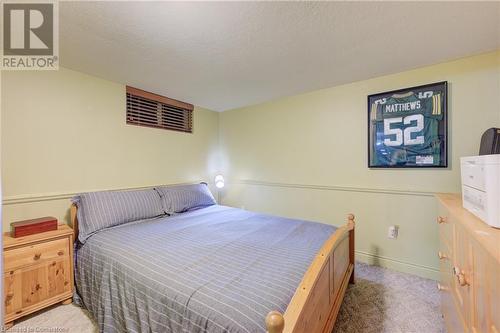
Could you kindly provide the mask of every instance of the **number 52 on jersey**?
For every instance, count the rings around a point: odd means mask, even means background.
[[[368,159],[370,168],[447,167],[447,81],[432,84],[397,90],[368,96],[368,128],[369,146]]]

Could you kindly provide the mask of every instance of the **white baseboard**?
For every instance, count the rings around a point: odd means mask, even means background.
[[[369,264],[391,269],[397,271],[401,272],[415,275],[426,278],[435,280],[439,280],[439,270],[435,268],[401,261],[399,260],[377,255],[362,251],[355,251],[356,260]]]

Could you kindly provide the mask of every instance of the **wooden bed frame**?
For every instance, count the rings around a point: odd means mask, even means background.
[[[347,223],[337,229],[333,235],[326,241],[313,260],[305,274],[284,314],[277,311],[272,311],[265,317],[265,322],[268,333],[330,333],[334,326],[348,283],[354,283],[354,242],[355,228],[354,215],[349,213]],[[77,207],[73,204],[70,211],[71,222],[75,235],[75,240],[78,239]]]

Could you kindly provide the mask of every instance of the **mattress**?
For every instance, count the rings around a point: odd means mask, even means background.
[[[265,317],[270,310],[285,311],[297,287],[315,255],[336,228],[330,225],[267,215],[218,205],[214,205],[203,209],[166,217],[138,221],[102,230],[90,236],[84,244],[77,244],[75,254],[75,267],[76,297],[95,319],[101,332],[265,332]]]

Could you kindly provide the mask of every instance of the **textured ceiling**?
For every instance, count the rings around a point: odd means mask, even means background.
[[[147,90],[214,110],[221,111],[258,103],[281,97],[392,73],[500,48],[500,2],[458,2],[227,2],[60,2],[60,57],[62,66]]]

